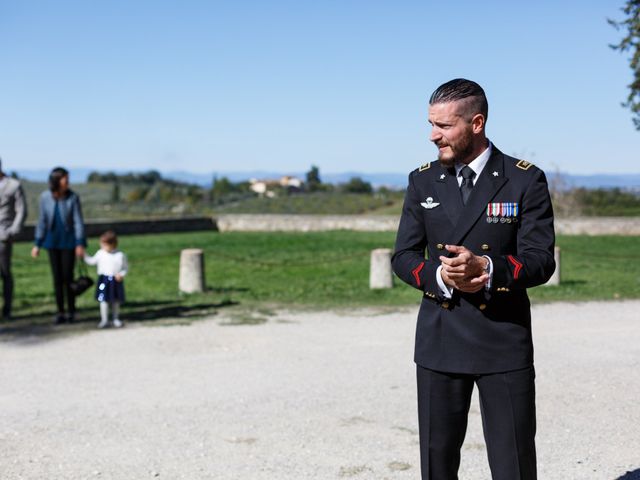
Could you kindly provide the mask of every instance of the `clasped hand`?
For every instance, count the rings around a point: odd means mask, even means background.
[[[486,285],[489,280],[489,274],[485,271],[488,264],[488,260],[481,256],[477,256],[463,246],[445,245],[446,250],[456,255],[452,257],[439,256],[442,265],[441,276],[445,284],[463,292],[474,293],[480,290]]]

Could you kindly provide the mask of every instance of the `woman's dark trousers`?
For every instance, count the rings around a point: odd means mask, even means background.
[[[67,296],[68,310],[69,315],[75,315],[75,296],[70,288],[70,284],[73,280],[75,264],[75,250],[71,249],[48,249],[49,256],[53,278],[54,289],[57,307],[59,313],[65,312],[64,303],[64,297]]]

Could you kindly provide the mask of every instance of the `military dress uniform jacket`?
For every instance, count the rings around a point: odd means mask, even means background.
[[[467,202],[463,205],[454,168],[444,168],[437,160],[421,167],[410,174],[392,262],[393,270],[402,280],[423,292],[416,330],[415,362],[422,367],[444,372],[480,374],[504,372],[527,367],[533,364],[530,305],[526,289],[546,282],[555,270],[553,213],[546,178],[542,171],[530,163],[504,155],[494,146],[490,158],[479,176]],[[454,290],[451,300],[446,298],[437,283],[436,274],[441,255],[451,255],[443,247],[447,245],[463,245],[475,254],[489,256],[493,263],[493,274],[490,288],[471,294]]]

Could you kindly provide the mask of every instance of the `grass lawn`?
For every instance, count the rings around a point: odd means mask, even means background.
[[[130,273],[126,280],[127,302],[123,310],[123,318],[134,321],[197,317],[231,306],[230,312],[243,311],[244,321],[251,321],[252,311],[267,315],[273,308],[328,308],[418,305],[421,299],[420,293],[397,280],[393,290],[373,291],[368,289],[369,258],[371,249],[393,246],[395,233],[334,231],[317,233],[224,233],[208,232],[131,236],[120,237],[120,247],[129,257]],[[560,236],[556,242],[562,249],[562,284],[557,287],[539,287],[529,290],[533,301],[574,301],[604,299],[640,298],[640,238],[611,236]],[[45,250],[37,261],[28,256],[32,244],[24,242],[14,245],[15,306],[14,314],[18,323],[49,323],[55,311],[48,259]],[[201,294],[180,295],[177,290],[180,249],[187,248],[204,248],[207,291]],[[80,316],[88,321],[98,320],[98,308],[92,292],[86,292],[78,301]],[[89,252],[94,253],[97,248],[97,240],[91,238]]]

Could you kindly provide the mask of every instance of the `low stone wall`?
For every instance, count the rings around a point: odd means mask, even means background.
[[[89,221],[85,226],[88,237],[95,237],[110,229],[121,235],[217,230],[221,232],[236,231],[296,231],[303,232],[337,230],[370,231],[398,231],[399,216],[355,215],[308,215],[286,214],[232,214],[230,215],[221,215],[216,218],[202,217],[117,221]],[[582,217],[569,219],[556,219],[555,226],[557,234],[572,235],[616,235],[633,236],[640,235],[640,217]],[[21,234],[17,237],[17,241],[32,241],[34,237],[34,225],[26,225]]]
[[[97,237],[107,230],[113,230],[119,235],[145,234],[213,230],[217,230],[216,219],[209,217],[188,217],[186,218],[156,219],[119,221],[115,220],[89,221],[85,223],[85,229],[87,237]],[[35,226],[32,224],[27,224],[24,228],[16,240],[21,241],[33,241]]]
[[[231,231],[303,231],[301,232],[336,230],[372,231],[393,231],[397,230],[399,218],[395,216],[353,215],[319,215],[277,214],[234,214],[232,215],[221,215],[217,217],[217,225],[220,232]]]
[[[342,229],[360,231],[396,231],[398,227],[399,216],[353,215],[291,215],[269,214],[258,215],[240,214],[218,216],[217,223],[220,231],[315,231],[338,230]],[[569,219],[555,219],[556,234],[575,235],[640,235],[640,218],[634,217],[585,217]]]
[[[580,217],[582,218],[561,219],[555,218],[555,228],[557,234],[572,235],[609,235],[636,236],[640,235],[640,217]]]

